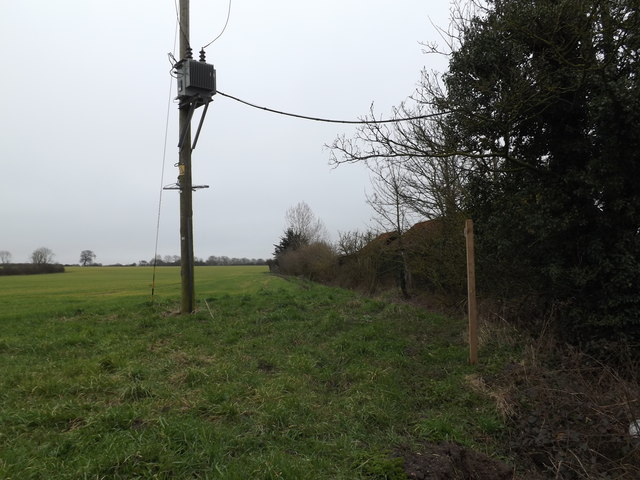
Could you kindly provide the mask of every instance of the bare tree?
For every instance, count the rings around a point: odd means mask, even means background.
[[[83,250],[80,255],[80,263],[84,266],[92,264],[96,257],[96,254],[91,250]]]
[[[405,171],[405,187],[401,194],[405,203],[412,211],[429,219],[452,216],[460,212],[468,172],[470,167],[468,158],[456,156],[437,158],[411,158],[402,164]]]
[[[356,254],[360,251],[376,237],[373,231],[369,230],[365,232],[361,232],[355,229],[354,231],[338,232],[338,240],[335,248],[340,255],[347,256]]]
[[[373,189],[371,193],[366,195],[367,203],[371,206],[375,213],[374,219],[383,231],[387,232],[391,230],[400,236],[409,227],[411,222],[409,218],[410,212],[405,200],[403,193],[406,189],[407,178],[406,173],[399,164],[381,161],[368,165],[372,173],[371,180]]]
[[[164,258],[159,258],[158,261],[158,265],[173,265],[175,266],[180,265],[181,257],[178,255],[165,255]]]
[[[403,234],[411,226],[410,213],[403,194],[406,188],[406,176],[402,168],[397,163],[380,161],[369,165],[373,175],[372,179],[373,193],[367,196],[367,202],[373,209],[376,215],[373,219],[386,231],[392,230],[396,241],[397,249],[393,252],[396,259],[398,283],[402,293],[405,298],[409,297],[407,282],[408,272],[405,248],[404,247]]]
[[[409,210],[429,219],[447,216],[460,210],[464,186],[470,169],[474,168],[476,162],[486,161],[482,155],[461,151],[458,140],[450,132],[448,120],[451,113],[442,108],[447,96],[439,75],[423,71],[420,84],[414,95],[393,110],[392,119],[411,119],[391,124],[374,123],[375,115],[372,108],[368,117],[371,122],[363,124],[351,139],[340,135],[331,146],[331,164],[337,166],[346,163],[363,163],[374,172],[382,165],[387,164],[402,172],[403,183],[400,195]]]
[[[7,264],[11,262],[11,260],[12,256],[10,252],[5,250],[1,250],[0,253],[0,263]]]
[[[305,244],[324,241],[328,237],[326,228],[321,220],[317,218],[307,203],[300,202],[287,210],[285,215],[285,219],[287,226],[286,230],[291,229],[294,235],[299,236]]]
[[[53,251],[45,247],[41,247],[33,251],[31,258],[33,264],[47,264],[52,263],[54,256]]]

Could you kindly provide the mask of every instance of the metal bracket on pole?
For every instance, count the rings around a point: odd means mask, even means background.
[[[210,100],[206,101],[205,100],[204,107],[205,107],[202,114],[192,145],[192,150],[194,150],[196,146],[200,133],[206,114],[209,106]]]
[[[188,114],[188,119],[185,124],[180,134],[178,146],[179,151],[181,151],[185,140],[187,132],[190,126],[190,123],[196,108],[196,102],[191,102]]]
[[[211,99],[211,96],[199,96],[192,97],[188,100],[182,102],[179,108],[185,108],[188,103],[189,106],[188,121],[181,132],[177,149],[182,150],[186,136],[186,133],[196,109],[204,105],[204,109],[197,128],[196,134],[192,143],[191,150],[195,149],[201,130]]]

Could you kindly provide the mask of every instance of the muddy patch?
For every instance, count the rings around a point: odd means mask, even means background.
[[[404,461],[405,472],[410,479],[425,480],[514,480],[513,468],[500,461],[491,458],[483,454],[452,443],[436,445],[432,444],[424,445],[420,452],[399,452]]]

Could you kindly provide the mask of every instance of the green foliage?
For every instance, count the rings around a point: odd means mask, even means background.
[[[413,287],[422,292],[433,293],[449,297],[453,302],[459,302],[466,294],[466,256],[464,232],[464,218],[463,214],[458,214],[418,224],[405,233],[405,244],[407,252],[409,269],[411,273]]]
[[[406,274],[408,290],[415,295],[437,295],[447,303],[458,303],[466,294],[465,243],[463,233],[464,221],[461,213],[444,218],[417,223],[402,234],[402,246],[396,233],[386,233],[372,239],[358,250],[339,258],[335,281],[342,286],[363,290],[369,293],[399,287],[398,274],[401,270],[397,267],[400,262],[406,262]]]
[[[335,275],[334,282],[345,287],[361,290],[373,295],[383,289],[393,289],[398,287],[398,262],[400,258],[396,233],[385,233],[377,236],[372,236],[357,250],[339,257]]]
[[[283,274],[303,277],[309,280],[318,281],[330,281],[334,276],[334,272],[336,261],[336,256],[331,246],[323,242],[315,242],[310,244],[301,246],[295,249],[291,249],[284,252],[277,256],[278,267],[278,271]]]
[[[637,56],[640,22],[636,1],[586,2],[577,0],[511,1],[495,0],[481,17],[473,18],[463,26],[460,48],[454,53],[445,80],[448,88],[447,109],[455,111],[450,117],[449,132],[461,147],[488,160],[479,162],[471,175],[466,205],[477,226],[480,285],[489,293],[510,297],[535,294],[547,312],[552,304],[557,313],[557,330],[574,339],[624,335],[640,337],[640,234],[640,189],[636,186],[640,173],[640,133],[637,128],[640,118],[640,91]]]
[[[281,238],[279,243],[275,245],[274,256],[276,259],[282,254],[288,251],[296,250],[309,243],[301,233],[296,233],[292,228],[288,228],[284,234]]]
[[[10,264],[0,264],[0,276],[17,275],[30,275],[52,273],[65,273],[65,267],[59,264],[43,263],[21,264]]]
[[[407,475],[404,469],[403,460],[400,458],[395,458],[383,455],[376,456],[367,458],[356,468],[362,472],[365,478],[383,480],[407,480]]]

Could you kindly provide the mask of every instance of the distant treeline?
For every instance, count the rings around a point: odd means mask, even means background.
[[[223,266],[230,266],[253,265],[266,265],[266,260],[262,259],[236,258],[231,258],[224,256],[209,256],[205,262],[200,259],[196,259],[196,265]]]
[[[64,273],[65,269],[63,265],[59,264],[48,264],[50,263],[32,264],[23,263],[19,264],[0,264],[0,276],[15,275],[31,275],[36,274],[59,273]]]
[[[263,265],[267,264],[266,260],[262,259],[239,258],[223,256],[209,256],[206,260],[199,258],[194,258],[194,264],[197,266],[240,266]],[[181,260],[179,256],[170,256],[168,255],[164,257],[159,256],[149,261],[142,260],[137,264],[140,266],[153,266],[154,264],[157,266],[180,266]]]

